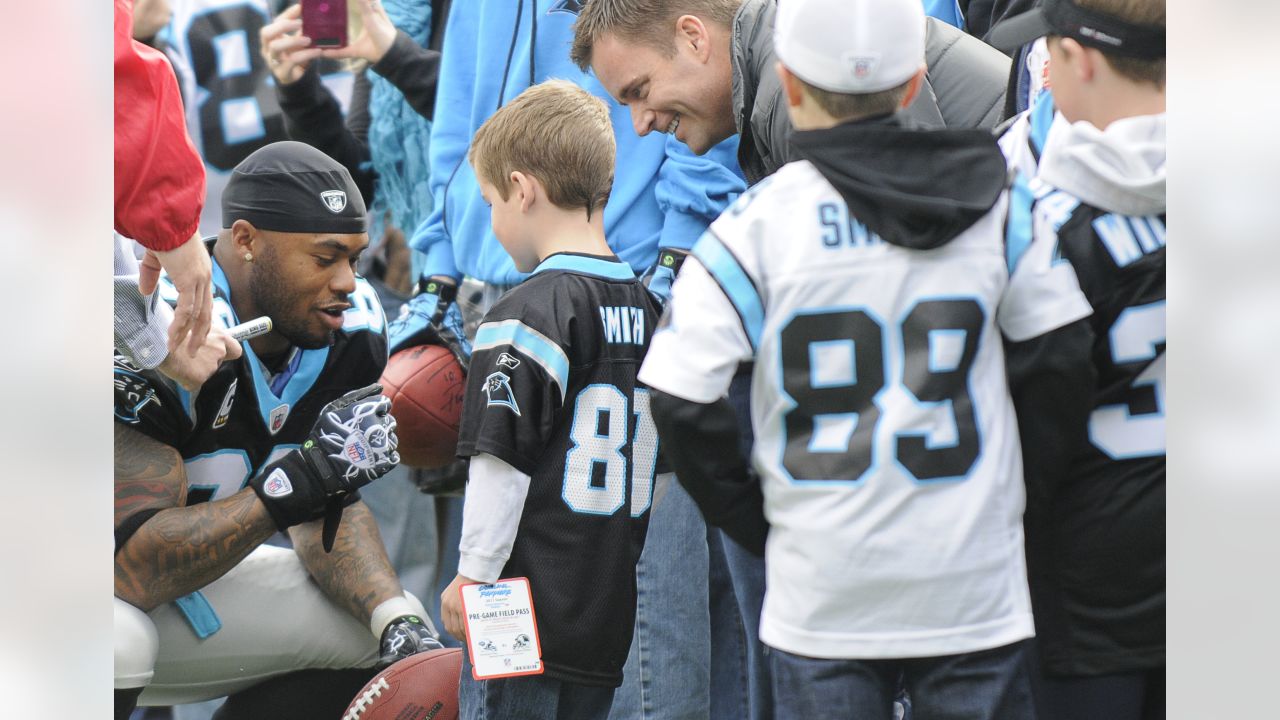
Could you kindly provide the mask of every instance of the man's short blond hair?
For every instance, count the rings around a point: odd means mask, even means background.
[[[612,34],[624,42],[652,47],[668,58],[674,54],[674,22],[678,17],[688,14],[729,28],[743,0],[587,0],[574,25],[574,37],[569,57],[585,72],[590,68],[595,43],[605,34]]]
[[[1166,0],[1075,0],[1080,7],[1095,11],[1130,23],[1166,27]],[[1104,50],[1100,50],[1119,75],[1135,82],[1152,84],[1161,89],[1165,88],[1166,66],[1166,58],[1150,59],[1126,57],[1108,53]]]
[[[553,205],[565,209],[586,209],[589,215],[605,207],[613,182],[616,146],[608,106],[599,98],[568,81],[548,80],[527,89],[500,109],[481,126],[474,136],[468,156],[478,178],[495,187],[504,201],[510,196],[510,172],[519,171],[539,179]]]

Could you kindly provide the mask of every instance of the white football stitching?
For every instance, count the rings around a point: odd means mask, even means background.
[[[365,709],[369,705],[377,698],[384,689],[390,689],[385,677],[380,677],[377,682],[367,690],[356,700],[354,704],[343,717],[342,720],[359,720]]]

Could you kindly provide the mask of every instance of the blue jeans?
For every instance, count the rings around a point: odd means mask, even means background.
[[[765,591],[765,575],[764,558],[755,556],[743,549],[725,534],[723,538],[724,553],[744,627],[746,648],[746,689],[750,720],[770,720],[774,719],[772,688],[768,655],[769,651],[759,640],[759,624]],[[740,430],[740,450],[744,457],[750,457],[753,444],[753,429],[750,412],[750,396],[751,372],[741,371],[732,380],[728,394],[728,399],[736,414]]]
[[[710,717],[744,718],[742,657],[744,652],[741,625],[728,576],[717,530],[709,532],[694,502],[676,480],[661,475],[655,490],[645,548],[637,566],[637,595],[636,624],[622,685],[615,694],[609,720],[705,720]]]
[[[901,683],[905,682],[914,717],[920,720],[1035,720],[1024,642],[988,650],[929,658],[871,660],[837,660],[808,658],[774,649],[770,650],[777,718],[781,720],[807,720],[811,718],[847,718],[859,720],[894,720],[894,700]]]
[[[774,713],[768,654],[772,651],[759,640],[759,624],[765,590],[765,576],[764,559],[748,552],[721,532],[723,551],[737,604],[737,609],[743,625],[742,644],[744,649],[743,668],[743,692],[747,710],[735,716],[757,720],[772,720]]]
[[[471,667],[465,649],[459,685],[459,720],[605,720],[613,699],[615,689],[574,684],[540,675],[478,681],[473,678]]]

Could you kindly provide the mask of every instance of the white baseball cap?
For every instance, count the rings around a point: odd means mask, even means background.
[[[907,82],[925,64],[926,21],[921,0],[779,0],[774,32],[774,45],[777,56],[786,68],[810,85],[832,92],[850,94],[868,94],[890,89]]]

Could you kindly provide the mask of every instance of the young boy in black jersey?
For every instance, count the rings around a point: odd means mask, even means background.
[[[1037,9],[1000,23],[990,32],[993,44],[1008,50],[1045,35],[1051,93],[1044,93],[999,142],[1020,175],[1012,200],[1010,240],[1053,246],[1058,263],[1072,271],[1093,313],[1071,327],[1073,342],[1046,347],[1034,341],[1012,344],[1006,354],[1025,460],[1027,561],[1042,679],[1037,689],[1038,717],[1048,720],[1094,717],[1133,720],[1165,717],[1165,580],[1166,118],[1165,0],[1047,0]],[[1030,383],[1028,369],[1047,360],[1052,363],[1053,383]],[[1054,105],[1062,115],[1052,124]]]
[[[458,455],[471,458],[457,577],[441,596],[445,627],[464,638],[461,586],[513,577],[528,577],[545,673],[533,676],[474,680],[470,662],[464,663],[460,685],[461,718],[605,718],[621,679],[635,620],[635,566],[643,547],[657,463],[657,436],[649,412],[649,394],[635,379],[657,320],[656,307],[628,265],[616,259],[605,240],[602,214],[612,186],[615,145],[607,106],[568,81],[549,81],[526,90],[487,121],[476,134],[469,154],[485,200],[491,205],[493,231],[518,268],[533,275],[498,301],[486,315],[476,334],[458,448]]]

